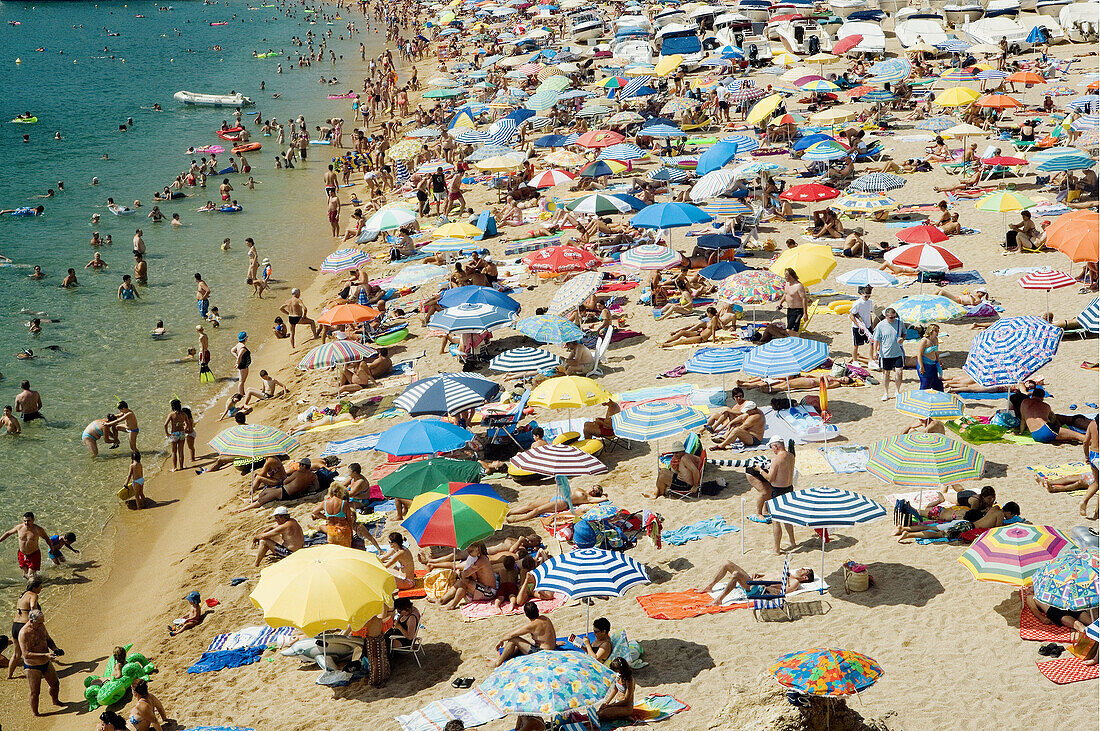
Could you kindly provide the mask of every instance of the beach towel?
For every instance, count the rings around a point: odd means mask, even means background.
[[[597,291],[600,292],[607,292],[626,291],[631,290],[639,286],[640,282],[636,281],[612,281],[603,284]]]
[[[714,606],[710,605],[712,598],[709,594],[705,594],[694,591],[660,593],[638,596],[636,600],[648,616],[653,619],[674,620],[727,612],[738,607],[733,605]],[[741,608],[747,607],[747,603],[742,603]]]
[[[643,402],[681,395],[689,396],[696,387],[692,384],[678,384],[676,385],[665,385],[624,391],[616,395],[616,399],[622,404]]]
[[[1021,604],[1020,627],[1020,637],[1024,640],[1040,642],[1053,642],[1065,644],[1073,644],[1073,630],[1062,625],[1044,624],[1029,610],[1024,602],[1025,593],[1021,589],[1019,593]]]
[[[448,721],[459,720],[468,728],[479,726],[504,717],[506,714],[501,710],[480,689],[475,689],[456,697],[433,702],[410,714],[395,717],[403,731],[441,731]]]
[[[1076,461],[1063,464],[1036,464],[1028,466],[1027,469],[1035,473],[1038,478],[1052,480],[1067,477],[1076,477],[1091,470],[1088,464],[1082,461]]]
[[[515,616],[523,613],[523,607],[515,607],[510,610],[499,608],[489,601],[480,601],[476,602],[469,602],[461,607],[460,611],[465,622],[469,622],[499,616]],[[540,599],[534,600],[541,614],[549,613],[565,605],[570,600],[563,596],[555,595],[553,599],[546,600]]]
[[[957,396],[964,400],[1008,400],[1008,391],[1003,392],[956,392]]]
[[[233,650],[250,647],[265,647],[273,645],[282,646],[288,642],[294,631],[293,627],[286,627],[274,628],[266,626],[251,626],[235,632],[217,635],[209,646],[207,651],[212,652]]]
[[[925,272],[919,273],[916,281],[923,282],[941,283],[945,285],[976,285],[985,284],[986,281],[977,270],[966,270],[964,271],[940,272],[933,273]]]
[[[1025,274],[1049,269],[1049,267],[1035,266],[1029,266],[1027,267],[1015,267],[996,270],[991,273],[996,276],[1014,276],[1014,277]]]
[[[856,473],[866,471],[866,467],[869,460],[869,448],[859,445],[840,445],[818,448],[833,471],[840,474]]]
[[[337,441],[329,442],[322,451],[320,456],[325,457],[360,451],[369,451],[374,449],[379,439],[380,433],[374,433]]]
[[[631,330],[616,330],[612,332],[610,343],[614,343],[638,337],[643,337],[643,333]],[[582,342],[586,347],[593,348],[598,344],[599,336],[592,334],[582,339]]]
[[[406,598],[413,599],[426,597],[427,593],[424,587],[424,578],[428,572],[424,569],[419,569],[414,571],[416,576],[414,588],[410,589],[399,590],[397,596],[401,598]]]
[[[254,647],[244,647],[232,650],[226,650],[211,652],[205,652],[201,655],[200,659],[187,669],[188,673],[195,674],[218,671],[229,668],[236,668],[255,663],[260,660],[265,647],[261,646]]]
[[[1100,666],[1096,665],[1087,666],[1083,664],[1082,660],[1076,657],[1067,657],[1035,663],[1041,674],[1054,683],[1059,685],[1072,683],[1085,680],[1093,680],[1100,677]]]
[[[719,515],[708,519],[698,521],[675,529],[662,531],[662,542],[671,545],[683,545],[691,541],[700,540],[706,537],[719,536],[740,531],[738,527],[726,524],[724,517]]]
[[[594,709],[590,709],[587,716],[580,718],[585,714],[575,713],[571,714],[566,718],[577,719],[556,727],[560,731],[606,731],[641,724],[663,721],[682,711],[690,709],[688,705],[669,695],[651,694],[635,704],[633,718],[598,722],[594,716]]]

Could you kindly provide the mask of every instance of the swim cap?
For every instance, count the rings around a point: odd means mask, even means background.
[[[238,333],[238,342],[242,342],[246,340],[248,334],[244,331],[242,331]]]

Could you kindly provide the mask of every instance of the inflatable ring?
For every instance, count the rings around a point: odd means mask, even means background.
[[[399,343],[406,339],[409,333],[407,327],[390,333],[383,334],[373,341],[373,345],[380,347],[387,347]]]

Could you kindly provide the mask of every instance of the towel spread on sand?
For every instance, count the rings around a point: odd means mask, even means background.
[[[1038,478],[1051,480],[1066,477],[1076,477],[1081,475],[1090,471],[1089,465],[1082,461],[1076,461],[1063,464],[1036,464],[1028,466],[1027,469],[1035,473]]]
[[[503,609],[488,601],[480,601],[466,603],[460,610],[464,621],[469,622],[497,616],[512,616],[522,614],[522,607],[515,607],[510,610]],[[556,595],[553,599],[545,600],[539,599],[535,601],[540,613],[545,614],[553,611],[563,606],[569,601],[567,597]]]
[[[835,473],[844,474],[861,472],[866,471],[866,467],[869,460],[869,448],[859,445],[840,445],[820,448],[818,449]]]
[[[1087,666],[1083,664],[1082,660],[1076,657],[1067,657],[1036,663],[1037,667],[1042,675],[1056,684],[1067,684],[1080,681],[1100,678],[1100,666],[1096,665]]]
[[[235,668],[259,662],[266,647],[259,646],[257,647],[245,647],[232,650],[225,650],[213,652],[204,652],[198,661],[188,668],[186,672],[194,674],[219,671],[228,668]]]
[[[380,433],[374,433],[342,440],[329,442],[325,447],[320,456],[325,457],[360,451],[366,451],[373,450],[379,439]]]
[[[978,270],[965,270],[960,271],[928,273],[924,272],[919,273],[916,281],[921,282],[927,282],[942,283],[946,285],[976,285],[985,284],[986,280],[982,276]]]
[[[1073,632],[1070,628],[1060,625],[1046,624],[1040,621],[1026,606],[1024,589],[1019,592],[1021,603],[1020,626],[1020,637],[1024,640],[1043,642],[1053,642],[1065,644],[1073,644]]]
[[[283,645],[293,635],[294,629],[290,627],[273,628],[266,626],[252,626],[231,633],[221,634],[215,637],[208,648],[208,652],[227,651],[250,647],[266,647],[270,645]]]
[[[441,731],[450,720],[461,720],[466,728],[476,727],[504,717],[506,714],[502,711],[479,689],[475,689],[456,697],[433,702],[410,714],[395,717],[403,731]]]
[[[738,532],[739,528],[726,524],[724,517],[719,515],[671,530],[663,530],[662,535],[662,542],[669,545],[683,545],[690,541],[700,540],[706,537],[724,535],[730,533]]]
[[[712,596],[694,591],[680,592],[661,593],[638,596],[636,600],[648,616],[653,619],[674,620],[695,617],[707,614],[721,613],[738,608],[747,608],[748,604],[714,606],[710,604]]]
[[[636,703],[632,719],[600,722],[597,727],[601,731],[605,731],[643,723],[654,723],[665,720],[678,713],[691,708],[672,696],[660,694],[652,694]],[[558,727],[558,731],[593,731],[593,722],[591,718],[581,721],[575,721]]]

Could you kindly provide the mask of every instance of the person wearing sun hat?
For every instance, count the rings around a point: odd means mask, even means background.
[[[183,599],[189,603],[187,614],[176,623],[169,627],[169,632],[170,636],[175,636],[184,631],[198,626],[203,620],[205,615],[200,606],[201,600],[201,596],[198,591],[192,590]]]

